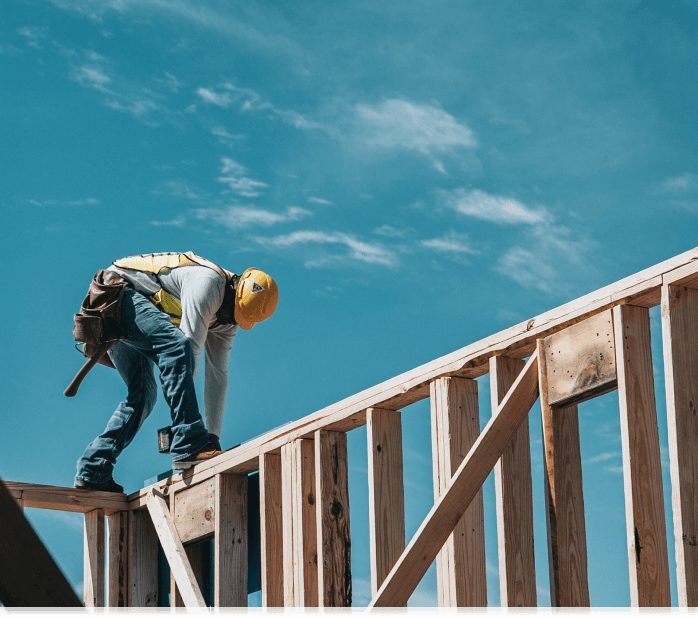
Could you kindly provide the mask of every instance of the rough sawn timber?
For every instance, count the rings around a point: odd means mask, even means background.
[[[500,332],[388,380],[307,416],[264,434],[224,454],[196,466],[182,475],[160,482],[154,486],[174,485],[174,491],[203,481],[219,473],[251,473],[258,469],[258,457],[265,452],[277,452],[280,447],[297,439],[304,438],[310,439],[316,430],[323,429],[345,432],[365,424],[365,410],[372,407],[398,410],[428,397],[430,381],[448,375],[475,378],[487,373],[489,357],[503,355],[515,358],[526,358],[535,350],[536,339],[545,337],[596,314],[622,304],[651,307],[660,303],[662,283],[670,282],[676,285],[698,281],[698,247],[688,251]],[[130,508],[143,508],[146,504],[147,487],[140,491],[129,496]]]
[[[403,606],[407,601],[470,504],[507,446],[513,438],[538,397],[538,351],[536,350],[489,422],[453,476],[451,484],[435,504],[371,602],[368,608]]]
[[[28,507],[64,511],[85,513],[97,509],[103,510],[105,515],[109,515],[121,510],[129,510],[126,495],[109,492],[104,492],[84,489],[6,481],[4,483],[14,499],[21,500],[24,508]]]

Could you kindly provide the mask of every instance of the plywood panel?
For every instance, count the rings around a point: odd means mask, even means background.
[[[84,604],[86,608],[104,607],[104,593],[105,541],[104,512],[97,509],[84,514],[84,558],[83,591]]]
[[[317,503],[316,514],[318,558],[318,598],[320,607],[351,607],[352,598],[350,515],[348,481],[347,438],[345,433],[329,431],[318,431],[315,435],[315,469]]]
[[[108,607],[126,607],[128,599],[128,578],[127,568],[128,546],[127,542],[128,528],[128,512],[123,511],[107,516],[106,523],[107,536],[106,541],[107,556],[106,561],[106,598]]]
[[[282,509],[282,456],[275,454],[267,453],[260,456],[259,474],[260,492],[260,508],[262,599],[263,607],[284,607],[283,532]]]
[[[175,507],[173,518],[182,543],[199,541],[214,534],[215,527],[215,508],[214,504],[215,488],[215,477],[197,485],[180,491],[175,494]]]
[[[669,607],[671,602],[661,463],[657,421],[652,360],[649,309],[627,305],[614,308],[614,315],[618,376],[625,498],[630,580],[631,604],[635,607]]]
[[[214,607],[247,607],[248,548],[247,499],[247,475],[236,475],[222,474],[216,476],[215,496],[216,495],[214,570]]]
[[[698,356],[698,291],[682,286],[663,286],[662,291],[662,325],[669,446],[677,574],[678,603],[680,607],[698,607],[698,491],[698,458],[695,453],[698,442]]]
[[[521,425],[512,441],[503,453],[495,468],[495,484],[501,607],[533,607],[537,605],[534,545],[532,488],[529,425],[527,418]],[[490,383],[492,409],[496,409],[525,365],[522,360],[504,357],[493,357],[490,361]]]
[[[546,506],[551,594],[551,606],[556,607],[589,607],[588,572],[578,413],[576,404],[560,408],[550,406],[547,396],[548,390],[546,367],[545,346],[543,341],[539,339],[539,355],[541,359],[540,384],[545,476]]]
[[[369,530],[372,594],[375,594],[404,550],[405,541],[404,491],[401,416],[399,412],[375,408],[367,410],[368,479],[369,497]]]
[[[440,378],[431,384],[431,405],[433,440],[433,464],[436,472],[435,499],[439,498],[446,490],[454,473],[476,440],[479,433],[479,418],[477,382],[463,378]],[[483,498],[480,490],[465,512],[437,558],[437,581],[440,605],[444,607],[483,607],[487,605],[487,595]]]
[[[547,373],[548,401],[550,405],[578,402],[612,390],[616,387],[616,374],[612,310],[607,310],[544,339],[545,358]]]

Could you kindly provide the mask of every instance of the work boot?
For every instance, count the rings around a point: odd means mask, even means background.
[[[74,488],[85,489],[108,492],[119,493],[124,493],[124,489],[121,485],[116,483],[112,478],[102,483],[95,483],[78,479],[75,479],[74,484]]]
[[[212,446],[218,451],[222,451],[222,449],[220,443],[219,438],[216,434],[209,433],[209,438]]]
[[[183,459],[173,462],[172,469],[175,470],[185,470],[197,464],[208,460],[218,455],[222,454],[222,451],[216,450],[211,442],[209,442],[198,452]]]

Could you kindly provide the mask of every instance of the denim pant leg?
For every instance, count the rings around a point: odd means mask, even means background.
[[[76,479],[97,483],[102,483],[112,478],[114,465],[118,456],[132,441],[139,429],[154,407],[157,396],[157,387],[154,376],[154,364],[149,358],[122,340],[108,352],[111,359],[128,388],[126,400],[121,402],[109,421],[105,430],[87,448],[78,462]]]

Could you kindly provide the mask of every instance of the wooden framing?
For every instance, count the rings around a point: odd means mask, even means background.
[[[525,419],[495,466],[495,487],[501,607],[533,607],[537,605],[537,597],[535,569],[532,484],[529,427]],[[495,411],[525,365],[522,360],[504,357],[492,357],[490,361],[491,408]]]
[[[317,505],[316,510],[317,545],[318,553],[318,607],[351,607],[352,598],[350,515],[348,481],[347,438],[346,433],[320,430],[315,435],[315,470]]]
[[[85,608],[104,607],[105,571],[105,531],[104,512],[97,509],[84,514],[84,539],[83,543],[84,551],[83,597]]]
[[[370,563],[372,595],[375,595],[404,549],[405,545],[405,527],[401,415],[397,411],[372,408],[367,411],[368,474]]]
[[[128,546],[127,541],[129,512],[121,511],[106,517],[106,607],[126,607],[128,598],[127,557]]]
[[[613,311],[615,330],[624,478],[631,601],[632,607],[669,607],[671,602],[662,476],[652,362],[649,309],[627,305],[615,307]]]
[[[678,603],[680,607],[698,607],[698,484],[698,459],[694,453],[698,442],[698,379],[698,291],[681,285],[667,285],[662,288],[662,325],[668,429],[677,576]]]
[[[130,512],[128,520],[129,525],[128,534],[128,578],[129,582],[128,607],[146,607],[151,608],[158,607],[158,537],[147,509]]]
[[[446,377],[433,381],[431,387],[432,452],[435,501],[445,492],[455,471],[465,457],[479,435],[479,416],[477,382],[463,378]],[[486,607],[487,595],[483,498],[481,489],[475,497],[437,557],[437,593],[440,607]]]
[[[6,481],[5,484],[11,496],[21,501],[23,507],[85,513],[95,510],[100,509],[107,515],[130,509],[126,495],[91,490],[52,486]]]
[[[588,575],[581,460],[579,436],[578,413],[576,403],[559,409],[550,406],[547,399],[548,390],[544,351],[545,342],[540,339],[538,350],[541,359],[540,376],[540,400],[542,421],[549,562],[552,607],[589,607]]]
[[[282,460],[280,455],[266,453],[260,456],[259,476],[260,494],[260,511],[262,600],[263,607],[284,607],[283,538],[282,507]]]

